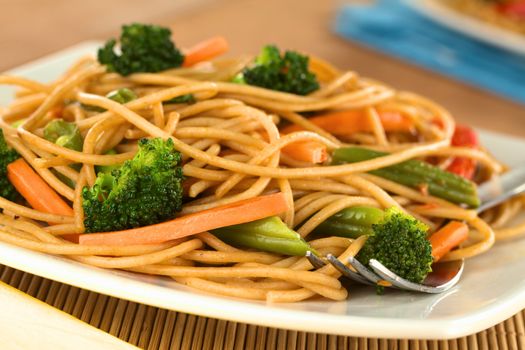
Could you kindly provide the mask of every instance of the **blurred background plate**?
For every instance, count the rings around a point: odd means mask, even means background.
[[[482,41],[489,43],[498,47],[506,49],[525,56],[525,36],[504,29],[470,16],[462,14],[447,6],[440,0],[402,0],[407,5],[421,14],[441,24]]]

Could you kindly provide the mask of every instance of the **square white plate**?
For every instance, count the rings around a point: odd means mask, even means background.
[[[403,0],[403,2],[421,14],[441,24],[467,35],[491,44],[520,54],[525,55],[525,36],[495,25],[472,16],[467,15],[455,10],[444,4],[442,0]]]
[[[39,253],[6,244],[0,242],[0,263],[44,277],[97,292],[167,309],[222,319],[280,328],[324,333],[382,338],[404,338],[439,339],[459,337],[485,329],[510,317],[525,307],[525,239],[499,244],[484,255],[468,260],[465,272],[458,286],[446,293],[437,295],[416,294],[389,290],[382,296],[376,295],[373,288],[359,286],[351,287],[349,301],[337,302],[318,299],[289,305],[283,304],[268,305],[262,302],[252,302],[206,294],[177,284],[169,279],[96,268],[84,265],[59,257]],[[42,81],[48,81],[63,72],[76,58],[96,51],[97,43],[87,42],[21,67],[10,72]],[[525,147],[525,140],[487,132],[482,132],[483,143],[500,158],[511,165],[523,163],[525,158],[522,152]],[[11,89],[0,87],[0,105],[4,105],[11,97]]]

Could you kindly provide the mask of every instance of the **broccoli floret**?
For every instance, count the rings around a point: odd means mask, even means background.
[[[370,259],[375,259],[400,276],[410,281],[420,284],[431,271],[432,257],[431,252],[432,248],[427,236],[428,227],[424,224],[411,216],[394,207],[386,210],[384,218],[376,224],[372,225],[373,233],[369,237],[357,256],[356,259],[367,266]]]
[[[124,76],[138,72],[157,72],[172,68],[178,67],[183,63],[184,57],[182,53],[177,49],[172,41],[170,29],[154,25],[147,25],[136,23],[122,26],[122,30],[120,38],[120,53],[115,52],[116,40],[112,39],[106,42],[104,46],[98,50],[98,61],[102,64],[107,65],[108,71],[114,71]]]
[[[13,149],[8,146],[5,140],[4,135],[2,129],[0,129],[0,196],[7,199],[11,201],[18,202],[21,200],[21,196],[16,190],[10,182],[7,177],[7,166],[11,163],[16,160],[20,157],[18,153]]]
[[[282,56],[277,46],[269,45],[264,47],[255,60],[254,65],[245,69],[233,79],[233,82],[241,83],[263,87],[269,89],[292,93],[300,95],[305,95],[319,89],[319,84],[315,75],[308,70],[309,57],[294,51],[286,51]]]
[[[262,50],[258,56],[256,57],[255,62],[256,65],[264,65],[279,64],[281,60],[281,54],[279,48],[278,48],[274,45],[266,45]],[[286,51],[289,52],[291,51]]]
[[[173,218],[181,209],[183,196],[182,181],[181,154],[175,150],[172,139],[166,141],[159,138],[153,139],[143,139],[139,141],[139,150],[133,159],[127,161],[119,168],[109,173],[99,172],[95,183],[92,188],[85,187],[82,192],[86,232],[99,232],[120,230],[154,224]]]

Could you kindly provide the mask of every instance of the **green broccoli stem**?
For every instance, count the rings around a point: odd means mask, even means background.
[[[417,189],[427,188],[430,194],[457,204],[465,204],[471,207],[478,207],[480,203],[477,193],[476,185],[472,182],[455,174],[446,171],[422,161],[416,160],[409,160],[404,162],[368,172],[374,175],[396,182],[409,187]],[[388,155],[389,154],[364,148],[356,147],[350,147],[334,150],[332,164],[340,164],[360,162]]]
[[[301,238],[299,234],[287,227],[280,218],[274,216],[248,223],[231,226],[213,230],[212,233],[222,240],[231,245],[252,248],[263,251],[295,256],[304,256],[308,250],[313,251],[309,244]]]
[[[381,220],[384,216],[383,210],[374,207],[360,206],[346,208],[333,215],[319,225],[314,231],[315,234],[326,236],[331,235],[345,237],[354,239],[364,235],[369,235],[373,233],[372,226]]]
[[[111,174],[114,170],[118,169],[123,165],[121,164],[114,164],[112,165],[99,165],[95,166],[95,169],[97,173],[104,173]],[[115,155],[117,154],[116,150],[112,149],[110,149],[103,154],[108,155]]]

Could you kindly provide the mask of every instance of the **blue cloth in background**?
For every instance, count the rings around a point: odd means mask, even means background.
[[[373,5],[345,5],[338,13],[335,24],[335,31],[342,36],[378,50],[398,57],[501,95],[521,103],[525,104],[525,56],[521,56],[479,41],[447,28],[420,15],[398,0],[379,0]]]

